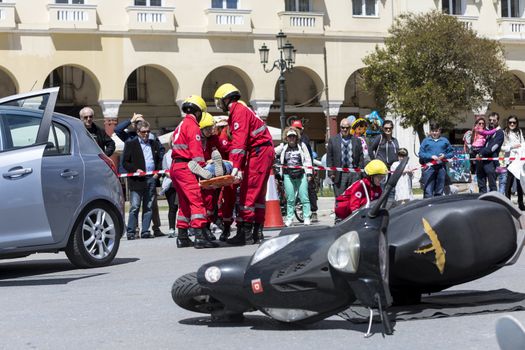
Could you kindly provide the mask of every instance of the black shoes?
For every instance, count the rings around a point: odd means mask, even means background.
[[[135,235],[133,234],[128,234],[127,236],[127,240],[135,240]]]
[[[220,236],[219,239],[220,241],[225,242],[226,242],[229,237],[230,233],[231,233],[230,229],[231,225],[231,223],[224,223],[223,231]]]
[[[244,222],[242,223],[238,223],[237,227],[237,231],[236,235],[232,238],[227,240],[227,244],[238,246],[242,246],[248,244],[254,244],[253,235],[253,223]]]
[[[176,242],[178,248],[192,247],[193,246],[193,242],[189,239],[188,233],[188,229],[183,229],[179,228],[178,231]]]
[[[261,243],[264,239],[263,228],[264,228],[263,224],[258,223],[254,223],[253,230],[253,238],[254,244],[257,244]]]
[[[148,232],[143,233],[141,235],[141,239],[145,239],[154,238],[155,236]]]
[[[210,240],[209,239],[206,234],[206,228],[201,228],[197,229],[189,229],[195,231],[194,248],[198,249],[209,248],[215,248],[219,246],[218,244]]]
[[[154,231],[154,237],[161,237],[166,236],[166,234],[159,230],[158,231]]]

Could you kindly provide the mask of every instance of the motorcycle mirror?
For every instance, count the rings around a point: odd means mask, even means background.
[[[369,211],[368,216],[372,218],[377,216],[379,210],[382,206],[387,201],[390,194],[395,187],[401,176],[408,162],[409,157],[405,157],[400,163],[393,174],[390,177],[387,183],[381,196],[376,203],[373,208]]]

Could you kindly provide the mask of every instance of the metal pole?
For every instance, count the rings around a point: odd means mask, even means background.
[[[279,87],[280,93],[280,121],[281,133],[283,132],[286,125],[285,106],[285,79],[283,70],[281,68],[280,73],[279,81],[280,89]]]

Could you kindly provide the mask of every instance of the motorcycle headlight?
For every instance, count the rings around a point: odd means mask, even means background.
[[[250,264],[253,265],[271,255],[283,248],[287,245],[294,241],[295,239],[299,237],[299,234],[290,234],[292,235],[279,236],[266,241],[261,244],[255,253]]]
[[[330,247],[328,253],[328,260],[331,266],[340,271],[351,273],[356,273],[359,265],[360,245],[359,237],[357,231],[352,231],[345,234],[338,238]]]
[[[264,308],[263,310],[269,315],[273,318],[279,321],[284,322],[292,322],[299,321],[318,314],[317,312],[308,310],[298,309],[293,309],[271,308]]]

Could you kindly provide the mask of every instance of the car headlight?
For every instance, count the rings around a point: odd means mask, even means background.
[[[299,234],[290,234],[292,235],[279,236],[266,241],[261,244],[255,253],[253,257],[250,265],[253,265],[271,255],[283,248],[292,242],[299,237]]]
[[[356,273],[359,265],[360,245],[359,237],[357,231],[352,231],[345,234],[338,238],[330,247],[328,253],[328,260],[331,266],[340,271],[351,273]]]

